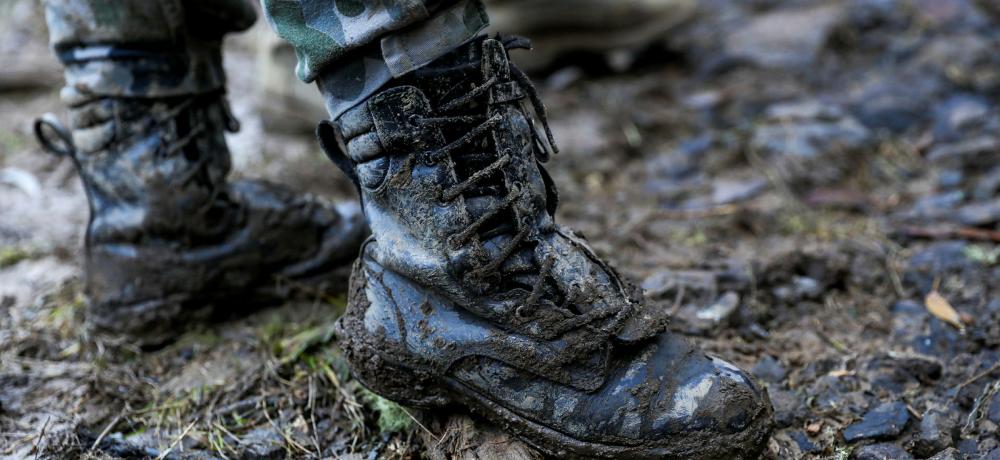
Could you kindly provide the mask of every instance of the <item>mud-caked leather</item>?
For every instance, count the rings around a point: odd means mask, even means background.
[[[278,301],[299,287],[343,289],[335,285],[337,272],[346,273],[367,233],[358,205],[334,206],[265,182],[227,182],[231,159],[224,137],[224,130],[236,128],[221,93],[174,98],[91,98],[70,106],[72,133],[45,117],[35,125],[40,138],[49,149],[69,156],[75,163],[89,200],[90,218],[85,237],[85,283],[88,300],[87,323],[94,331],[119,336],[141,345],[158,345],[184,331],[183,324],[212,315],[245,312],[251,307]]]
[[[756,459],[769,436],[772,410],[766,393],[737,367],[705,354],[666,330],[666,313],[645,305],[640,292],[598,257],[583,238],[554,223],[556,189],[541,164],[556,150],[545,122],[545,111],[528,79],[508,61],[507,49],[522,46],[522,41],[481,38],[398,81],[332,123],[322,124],[317,132],[326,152],[357,183],[372,233],[353,269],[347,314],[338,322],[339,336],[355,376],[371,390],[404,404],[427,408],[458,403],[495,422],[550,455],[563,457]]]

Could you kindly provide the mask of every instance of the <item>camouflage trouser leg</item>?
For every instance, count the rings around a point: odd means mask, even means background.
[[[252,4],[243,0],[44,0],[51,46],[65,66],[66,85],[62,97],[71,103],[102,96],[131,97],[163,97],[196,94],[220,90],[225,82],[221,58],[221,40],[225,33],[247,29],[255,22],[256,12]]]
[[[333,118],[365,99],[390,80],[425,65],[474,37],[488,25],[486,11],[480,0],[261,0],[268,21],[278,34],[294,46],[298,60],[296,71],[298,77],[307,82],[316,81],[324,95],[327,108]]]

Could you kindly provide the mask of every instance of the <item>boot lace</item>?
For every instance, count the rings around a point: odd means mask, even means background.
[[[125,136],[116,138],[116,142],[126,142],[134,138],[148,135],[158,131],[165,131],[165,127],[172,125],[180,126],[184,119],[183,135],[173,140],[162,140],[162,156],[169,157],[181,153],[195,140],[209,130],[204,119],[199,118],[191,124],[190,119],[182,117],[195,106],[218,104],[224,114],[226,131],[235,132],[240,129],[239,122],[233,114],[224,93],[220,91],[205,94],[189,96],[160,113],[151,116],[144,121],[141,128]],[[43,149],[57,156],[71,158],[79,171],[81,166],[77,148],[74,143],[71,132],[54,114],[45,113],[34,121],[34,134]],[[197,179],[210,159],[211,155],[203,154],[197,156],[189,169],[183,174],[174,179],[181,187]],[[212,198],[204,202],[206,207],[214,204],[220,191],[218,187],[212,187]]]
[[[526,117],[532,132],[531,138],[515,153],[500,153],[494,145],[491,152],[471,152],[464,149],[479,140],[490,137],[505,115],[501,113],[489,114],[493,105],[484,102],[484,114],[455,113],[483,99],[493,87],[503,83],[495,71],[482,82],[458,97],[440,104],[436,111],[439,116],[423,117],[413,121],[418,124],[433,127],[472,126],[464,134],[442,147],[424,154],[423,161],[431,166],[450,158],[459,163],[464,158],[495,158],[492,162],[457,183],[442,190],[440,197],[443,201],[453,201],[471,189],[482,185],[514,161],[515,156],[525,158],[534,149],[534,159],[541,163],[547,161],[549,152],[558,153],[545,108],[533,83],[520,69],[508,61],[511,80],[527,95],[534,112],[544,131],[544,139],[535,127],[533,117]],[[515,183],[495,194],[501,199],[460,232],[453,234],[447,241],[454,249],[470,242],[486,226],[529,194],[529,190]],[[533,224],[527,219],[514,219],[514,229],[505,231],[514,235],[500,248],[497,256],[464,275],[478,281],[491,276],[499,276],[502,266],[527,243]],[[530,291],[514,311],[519,318],[531,317],[547,296],[545,287],[552,274],[556,258],[550,253],[539,262],[536,276]],[[571,314],[552,332],[561,333],[614,312],[591,312],[585,315]],[[563,301],[550,303],[559,305],[558,311],[569,313],[574,293],[558,293]],[[525,42],[518,38],[503,40],[505,49],[524,47]],[[516,101],[497,103],[502,105]],[[472,62],[469,66],[480,65]]]

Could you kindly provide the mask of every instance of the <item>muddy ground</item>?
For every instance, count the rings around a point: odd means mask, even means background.
[[[1000,112],[999,4],[991,0],[712,1],[668,42],[641,53],[576,57],[538,77],[563,151],[549,164],[562,196],[560,219],[585,234],[600,253],[643,286],[652,304],[674,312],[673,330],[750,370],[766,383],[775,407],[777,426],[767,458],[1000,458]],[[343,298],[309,298],[187,331],[176,343],[153,353],[88,336],[83,327],[81,240],[87,216],[83,191],[70,163],[44,154],[31,137],[31,119],[46,111],[60,113],[58,69],[49,56],[35,1],[3,0],[0,5],[0,222],[0,458],[488,458],[490,449],[513,453],[504,437],[469,437],[469,420],[403,409],[364,391],[347,373],[330,326],[343,309]],[[351,199],[349,187],[306,134],[268,132],[256,106],[251,41],[242,40],[227,53],[234,107],[245,128],[231,139],[237,176],[262,177],[333,199]]]

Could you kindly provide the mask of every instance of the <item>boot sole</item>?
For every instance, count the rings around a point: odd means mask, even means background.
[[[439,409],[460,405],[481,416],[546,454],[561,458],[694,459],[731,459],[736,460],[757,458],[769,438],[771,429],[770,405],[766,405],[756,416],[748,427],[740,433],[725,436],[709,433],[689,435],[689,439],[670,446],[654,446],[646,445],[626,446],[582,441],[527,419],[498,404],[476,390],[454,379],[444,376],[445,370],[426,370],[399,363],[409,361],[420,363],[421,359],[411,355],[397,346],[370,343],[359,312],[367,311],[370,304],[364,292],[363,284],[352,278],[348,309],[337,325],[338,338],[347,355],[353,377],[367,388],[393,401],[420,409]],[[753,446],[743,452],[727,446]],[[355,276],[363,276],[363,270],[355,270]],[[429,365],[424,369],[434,369]]]

